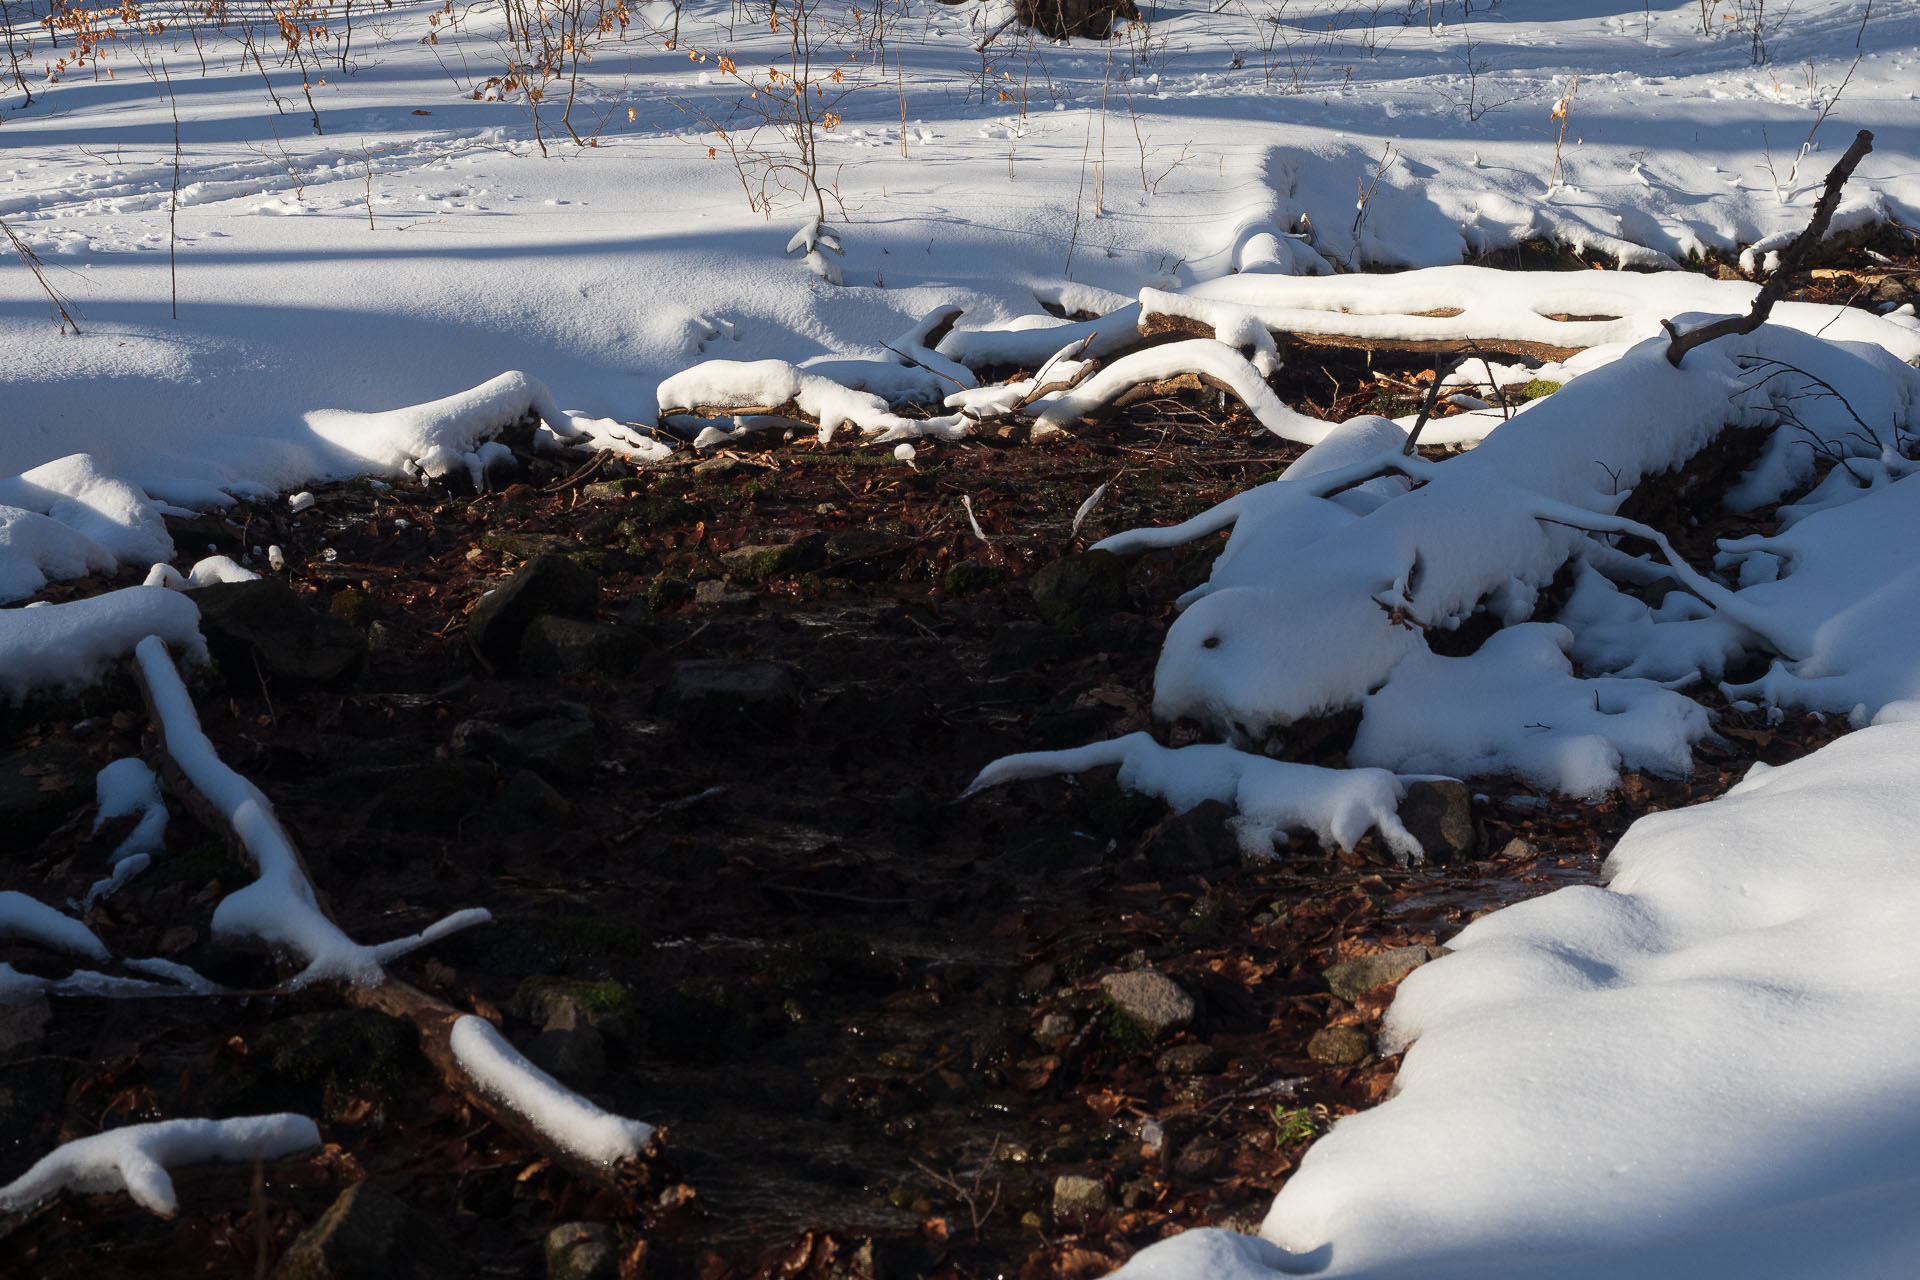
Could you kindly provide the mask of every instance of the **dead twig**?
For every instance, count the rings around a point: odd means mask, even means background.
[[[1667,353],[1669,364],[1677,368],[1688,351],[1722,337],[1750,333],[1765,323],[1774,304],[1782,298],[1795,277],[1801,272],[1809,255],[1823,238],[1838,203],[1840,192],[1862,158],[1872,149],[1873,133],[1863,129],[1828,175],[1824,190],[1807,228],[1782,252],[1779,265],[1757,295],[1746,317],[1728,317],[1682,332],[1671,319],[1661,321],[1671,340]]]

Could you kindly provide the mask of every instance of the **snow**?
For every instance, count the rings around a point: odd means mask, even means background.
[[[124,758],[106,765],[95,775],[96,813],[93,828],[96,835],[104,824],[116,818],[139,816],[135,825],[109,855],[110,875],[92,884],[79,907],[83,912],[113,893],[145,869],[162,847],[169,816],[157,777],[142,759]]]
[[[150,1213],[171,1218],[179,1208],[169,1170],[184,1165],[215,1160],[238,1162],[277,1159],[320,1146],[320,1136],[312,1119],[284,1113],[219,1120],[180,1119],[115,1128],[61,1145],[0,1191],[0,1213],[27,1209],[64,1190],[84,1194],[124,1191]]]
[[[16,705],[35,693],[67,691],[94,682],[112,662],[126,657],[142,637],[155,634],[179,649],[189,662],[205,662],[208,656],[198,628],[199,610],[187,596],[161,587],[138,586],[64,603],[0,610],[0,696]]]
[[[1260,1235],[1288,1252],[1184,1238],[1142,1253],[1121,1275],[1330,1276],[1585,1276],[1722,1274],[1730,1264],[1755,1277],[1902,1273],[1919,1238],[1901,1203],[1920,1179],[1910,1098],[1920,1085],[1920,956],[1909,927],[1920,887],[1906,832],[1920,725],[1909,720],[1867,728],[1791,765],[1757,772],[1716,802],[1643,818],[1621,839],[1602,872],[1608,886],[1570,888],[1484,916],[1448,943],[1454,952],[1405,979],[1386,1022],[1384,1050],[1408,1047],[1393,1098],[1375,1110],[1342,1120],[1312,1149],[1267,1216]],[[1191,1271],[1202,1254],[1223,1260],[1217,1271]]]
[[[1388,771],[1370,768],[1339,770],[1270,760],[1213,743],[1175,749],[1164,747],[1143,731],[1112,740],[1069,749],[1018,754],[1001,758],[981,770],[962,795],[1018,780],[1118,766],[1121,786],[1163,799],[1177,812],[1185,812],[1207,799],[1229,804],[1239,811],[1232,823],[1242,850],[1250,856],[1269,857],[1290,831],[1307,830],[1329,843],[1349,847],[1372,828],[1403,861],[1421,856],[1420,846],[1399,821],[1397,809],[1405,784]]]
[[[269,115],[262,75],[285,93],[310,77],[223,39],[122,32],[104,77],[73,75],[1,101],[0,210],[72,302],[83,333],[62,333],[32,272],[0,270],[0,604],[28,600],[52,581],[129,570],[154,584],[0,612],[0,693],[10,702],[87,683],[137,645],[181,763],[241,830],[261,875],[216,910],[215,930],[261,937],[318,977],[375,982],[385,961],[481,916],[461,912],[411,938],[364,947],[325,921],[264,796],[212,754],[166,652],[205,658],[187,587],[253,572],[220,557],[179,568],[161,516],[358,476],[498,478],[508,430],[651,460],[763,430],[851,428],[871,446],[957,438],[1014,413],[1067,429],[1141,381],[1203,371],[1289,439],[1320,442],[1281,478],[1183,524],[1100,543],[1123,554],[1233,531],[1167,638],[1154,682],[1157,715],[1194,717],[1224,741],[1170,750],[1141,735],[991,764],[974,784],[1105,766],[1181,808],[1209,798],[1235,805],[1244,848],[1265,855],[1291,829],[1347,844],[1371,828],[1414,857],[1394,809],[1413,773],[1507,768],[1579,795],[1633,766],[1678,773],[1706,725],[1684,692],[1760,656],[1770,669],[1729,696],[1883,722],[1708,807],[1643,823],[1615,855],[1613,884],[1491,915],[1405,986],[1391,1025],[1414,1044],[1398,1098],[1318,1145],[1275,1209],[1267,1241],[1196,1232],[1143,1253],[1131,1270],[1181,1280],[1321,1267],[1329,1274],[1903,1274],[1916,1251],[1907,1129],[1911,879],[1889,842],[1903,823],[1920,586],[1906,562],[1920,503],[1912,471],[1920,320],[1783,303],[1767,328],[1666,363],[1658,324],[1746,312],[1755,286],[1662,269],[1709,252],[1763,265],[1804,226],[1831,158],[1864,126],[1875,132],[1833,230],[1920,224],[1920,10],[1814,0],[1720,20],[1694,2],[1632,8],[1508,0],[1424,22],[1332,0],[1154,9],[1106,46],[988,34],[1006,5],[900,3],[883,63],[851,33],[826,36],[851,88],[812,143],[827,190],[768,202],[794,156],[721,150],[755,108],[715,66],[784,67],[789,40],[703,0],[673,10],[688,52],[666,52],[653,9],[591,48],[580,87],[596,145],[576,147],[520,93],[485,90],[512,39],[497,6],[469,6],[422,43],[430,2],[386,10],[314,93],[315,134]],[[1456,344],[1470,337],[1579,353],[1478,371],[1565,383],[1511,416],[1480,409],[1428,424],[1422,441],[1476,446],[1442,464],[1402,458],[1406,424],[1308,420],[1267,387],[1291,331]],[[1789,498],[1778,534],[1720,548],[1713,577],[1643,554],[1618,500],[1725,428],[1772,433],[1733,501],[1752,510]],[[553,1095],[480,1023],[461,1036],[500,1090],[617,1159],[652,1132]],[[1315,770],[1258,755],[1298,718],[1362,706],[1355,770]],[[113,871],[127,875],[160,839],[150,787],[125,761],[101,775],[101,810],[143,815]],[[1541,238],[1610,255],[1625,270],[1510,273],[1462,263]],[[53,983],[0,969],[0,990],[183,990],[195,976],[128,960],[158,983],[84,971]],[[1422,637],[1483,613],[1509,626],[1471,658],[1437,658]],[[1126,354],[1156,316],[1213,334]],[[1570,564],[1576,591],[1554,619],[1534,618],[1543,589]],[[171,94],[141,82],[167,60]]]
[[[559,1148],[589,1162],[608,1166],[641,1156],[656,1135],[652,1126],[607,1112],[562,1085],[521,1056],[485,1019],[466,1014],[455,1021],[449,1036],[455,1059],[481,1089],[524,1117]]]
[[[67,952],[102,964],[111,958],[107,948],[85,925],[18,891],[0,891],[0,937],[18,937],[52,949]]]

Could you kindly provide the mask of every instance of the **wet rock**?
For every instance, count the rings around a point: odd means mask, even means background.
[[[1076,629],[1095,612],[1127,609],[1130,603],[1125,560],[1109,552],[1090,551],[1051,562],[1034,575],[1030,583],[1030,590],[1041,619],[1056,628]]]
[[[310,608],[286,583],[271,577],[239,582],[216,584],[187,592],[201,611],[201,628],[215,662],[229,683],[255,688],[261,678],[303,686],[333,687],[350,681],[363,666],[367,652],[367,638],[348,620]]]
[[[177,556],[190,564],[206,556],[217,553],[236,554],[245,550],[239,530],[223,517],[213,513],[197,513],[186,515],[167,515],[163,517],[165,526],[174,544]]]
[[[849,1253],[842,1254],[832,1265],[827,1274],[827,1280],[881,1280],[881,1273],[877,1262],[873,1240],[869,1237],[862,1238],[857,1246]]]
[[[1241,858],[1237,836],[1226,825],[1236,814],[1235,808],[1215,800],[1205,800],[1186,812],[1166,817],[1149,837],[1142,851],[1149,865],[1156,873],[1166,876],[1188,875],[1234,864]]]
[[[667,694],[682,736],[703,740],[737,739],[761,732],[783,732],[791,728],[801,702],[792,670],[782,664],[767,661],[714,659],[682,662],[675,667]]]
[[[452,732],[452,748],[461,756],[485,758],[503,766],[532,769],[549,782],[560,786],[589,774],[599,753],[598,734],[589,709],[573,702],[557,701],[492,718],[476,718],[459,723]]]
[[[661,612],[694,603],[697,597],[696,585],[686,579],[672,576],[661,576],[651,581],[647,586],[644,598],[650,612],[657,614]]]
[[[1325,971],[1325,977],[1333,993],[1344,1000],[1353,1001],[1374,988],[1396,981],[1431,960],[1449,952],[1445,947],[1417,945],[1394,949],[1337,963]]]
[[[618,1261],[613,1231],[603,1223],[571,1222],[555,1226],[545,1237],[546,1280],[614,1280],[618,1273]]]
[[[598,580],[594,574],[563,556],[539,555],[525,562],[513,576],[474,605],[467,618],[467,638],[474,651],[495,668],[510,669],[518,658],[524,633],[537,617],[556,615],[591,620],[597,604]]]
[[[580,490],[583,500],[595,502],[618,502],[647,492],[647,482],[639,477],[624,477],[619,479],[589,483]]]
[[[1052,1195],[1052,1212],[1056,1221],[1074,1223],[1104,1214],[1111,1210],[1112,1204],[1105,1184],[1098,1179],[1079,1175],[1062,1175],[1055,1180]]]
[[[1371,1038],[1361,1028],[1350,1026],[1327,1027],[1315,1033],[1307,1045],[1307,1055],[1312,1061],[1333,1067],[1344,1067],[1358,1064],[1372,1052]]]
[[[384,791],[367,819],[370,825],[396,830],[442,835],[459,831],[461,824],[494,797],[496,776],[491,765],[479,760],[452,760],[433,763],[402,771]]]
[[[1173,980],[1152,969],[1140,969],[1131,972],[1110,974],[1101,980],[1101,988],[1110,1003],[1112,1015],[1123,1024],[1121,1029],[1149,1043],[1157,1042],[1191,1025],[1198,1011],[1194,999]]]
[[[1222,1052],[1207,1043],[1190,1043],[1169,1048],[1158,1056],[1155,1063],[1156,1069],[1164,1075],[1179,1078],[1216,1074],[1224,1067],[1226,1060]]]
[[[465,1260],[439,1237],[432,1223],[398,1199],[363,1182],[345,1190],[315,1224],[300,1235],[289,1248],[272,1274],[275,1280],[453,1280],[472,1270]]]
[[[519,652],[519,669],[529,672],[556,672],[573,675],[599,673],[622,676],[639,671],[659,647],[651,635],[639,629],[558,616],[545,616],[534,619],[524,631]]]
[[[31,849],[94,797],[93,781],[99,767],[83,749],[68,741],[55,739],[0,759],[0,851]]]
[[[1059,1052],[1071,1038],[1079,1026],[1075,1019],[1063,1013],[1053,1012],[1043,1016],[1032,1034],[1037,1045],[1049,1052]]]
[[[1476,845],[1471,809],[1471,793],[1464,783],[1453,779],[1411,782],[1399,807],[1400,820],[1420,844],[1428,862],[1443,864],[1463,861],[1471,857]]]

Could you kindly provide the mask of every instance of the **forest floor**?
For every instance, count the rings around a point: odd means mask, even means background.
[[[911,467],[882,450],[805,439],[633,468],[616,458],[533,460],[501,491],[460,497],[439,486],[332,485],[303,513],[260,502],[174,524],[183,559],[277,543],[299,598],[366,638],[365,662],[323,685],[280,677],[228,651],[197,699],[221,755],[270,795],[342,925],[363,942],[406,934],[457,907],[485,906],[496,918],[399,963],[406,979],[492,1021],[543,1065],[613,1110],[666,1127],[645,1191],[616,1194],[579,1183],[445,1093],[396,1028],[320,989],[285,995],[271,959],[212,939],[211,907],[249,876],[218,834],[177,812],[156,865],[87,917],[115,952],[189,963],[235,994],[150,1000],[59,997],[0,1029],[0,1182],[61,1141],[141,1119],[299,1110],[318,1118],[327,1147],[312,1158],[184,1172],[180,1216],[153,1219],[120,1197],[64,1198],[0,1222],[0,1272],[25,1277],[260,1273],[350,1185],[366,1179],[416,1211],[458,1266],[482,1274],[542,1274],[548,1230],[583,1220],[613,1227],[625,1277],[1095,1276],[1161,1236],[1202,1223],[1251,1228],[1326,1124],[1386,1097],[1398,1063],[1368,1050],[1394,986],[1342,1000],[1322,976],[1338,960],[1445,940],[1479,912],[1595,876],[1611,843],[1640,815],[1718,796],[1756,760],[1782,764],[1832,739],[1845,725],[1716,710],[1719,735],[1684,781],[1636,775],[1598,804],[1537,795],[1518,779],[1472,779],[1472,849],[1454,861],[1402,867],[1370,839],[1347,851],[1299,840],[1270,860],[1245,860],[1210,808],[1184,817],[1118,788],[1110,771],[957,797],[991,759],[1150,728],[1151,673],[1177,595],[1204,579],[1220,538],[1131,560],[1122,593],[1036,600],[1035,573],[1109,531],[1182,519],[1277,472],[1299,451],[1204,391],[1146,400],[1084,435],[1037,445],[988,437],[921,447]],[[87,768],[142,751],[147,721],[124,687],[72,708],[17,712],[0,727],[0,771],[31,779],[36,817],[10,835],[0,884],[57,903],[82,896],[124,828],[95,833]],[[526,560],[552,553],[597,574],[596,626],[489,662],[469,643],[467,609]],[[1372,379],[1363,354],[1316,353],[1320,371],[1283,373],[1282,396],[1330,415],[1412,411],[1406,391]],[[1191,1023],[1155,1042],[1114,1012],[1100,978],[1143,967],[1172,978],[1195,1002]],[[1762,513],[1690,529],[1689,544],[1766,527]],[[63,972],[49,955],[12,941],[0,957],[26,972]],[[92,578],[43,593],[56,601],[117,584]],[[1379,370],[1408,383],[1420,364],[1376,355]],[[1337,731],[1303,758],[1341,764]],[[1103,483],[1108,489],[1075,537],[1074,512]]]

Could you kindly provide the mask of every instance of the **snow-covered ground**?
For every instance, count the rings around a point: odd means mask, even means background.
[[[1460,259],[1542,236],[1654,268],[1706,251],[1763,258],[1805,223],[1829,164],[1862,127],[1876,133],[1835,224],[1920,223],[1920,12],[1911,3],[1630,4],[1543,0],[1385,5],[1264,0],[1154,9],[1110,43],[1036,41],[1001,2],[814,9],[796,65],[789,7],[650,2],[544,91],[539,119],[506,74],[523,57],[497,6],[408,6],[329,16],[291,58],[270,10],[235,7],[228,31],[195,30],[189,6],[155,5],[89,62],[76,33],[17,29],[0,121],[0,211],[83,329],[63,333],[33,272],[0,268],[0,602],[23,601],[50,579],[165,557],[162,510],[367,472],[485,470],[495,429],[533,411],[556,433],[653,456],[664,410],[796,404],[831,426],[928,448],[1037,390],[970,386],[985,364],[1049,365],[1060,379],[1112,354],[1140,315],[1176,316],[1214,334],[1112,362],[1038,415],[1057,426],[1180,361],[1237,390],[1269,428],[1319,445],[1283,477],[1182,528],[1114,539],[1118,551],[1234,527],[1227,550],[1167,639],[1155,709],[1210,724],[1224,741],[1172,751],[1144,737],[999,762],[979,782],[1107,764],[1177,804],[1231,801],[1250,852],[1299,827],[1345,841],[1376,825],[1400,854],[1417,853],[1392,808],[1411,775],[1507,768],[1569,793],[1604,791],[1625,767],[1680,771],[1709,722],[1684,693],[1759,655],[1771,669],[1730,696],[1884,722],[1705,807],[1636,826],[1612,858],[1607,887],[1568,891],[1481,920],[1403,988],[1388,1034],[1409,1049],[1397,1097],[1318,1144],[1256,1237],[1197,1232],[1143,1253],[1130,1269],[1151,1276],[1550,1274],[1905,1274],[1914,1255],[1911,1025],[1920,959],[1902,931],[1916,888],[1900,834],[1912,809],[1920,584],[1906,554],[1920,528],[1912,439],[1920,427],[1920,320],[1782,306],[1775,327],[1665,362],[1659,320],[1746,310],[1753,286],[1675,274],[1494,278]],[[1266,389],[1275,328],[1342,327],[1357,334],[1490,337],[1586,349],[1545,372],[1565,386],[1521,412],[1448,419],[1469,452],[1441,464],[1398,459],[1400,425],[1308,422]],[[1795,500],[1777,537],[1726,546],[1714,567],[1665,563],[1614,510],[1624,489],[1680,462],[1727,425],[1771,434],[1737,501]],[[151,632],[193,657],[196,618],[166,572],[109,600],[0,611],[0,694],[79,679]],[[1298,715],[1364,709],[1350,772],[1277,764],[1253,750]],[[1419,635],[1483,608],[1512,625],[1471,658],[1436,658]],[[15,894],[0,922],[98,960],[80,922]],[[755,112],[787,112],[795,73],[809,84],[818,132],[754,131]],[[1540,589],[1573,556],[1580,578],[1556,621],[1530,621]],[[895,416],[890,401],[955,391],[954,413],[925,426]],[[348,952],[311,920],[281,936],[304,963]],[[137,812],[151,786],[116,773],[101,800]],[[1063,324],[1042,308],[1071,311],[1130,310],[1101,325]],[[1437,267],[1404,277],[1344,275],[1357,267]],[[1657,608],[1625,588],[1672,579]],[[794,174],[813,155],[819,199]],[[259,794],[220,774],[241,809]]]

